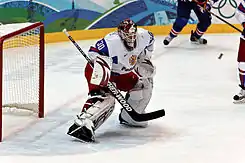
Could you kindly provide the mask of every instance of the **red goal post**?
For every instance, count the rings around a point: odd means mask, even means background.
[[[35,23],[25,23],[2,25],[0,27],[0,85],[1,94],[0,101],[0,141],[2,141],[3,133],[3,116],[5,109],[8,110],[12,109],[17,110],[25,110],[32,111],[38,114],[39,119],[44,117],[44,64],[45,60],[44,53],[45,53],[44,46],[45,46],[44,39],[44,25],[40,22]]]

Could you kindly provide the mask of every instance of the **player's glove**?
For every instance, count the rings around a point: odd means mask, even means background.
[[[214,3],[215,2],[211,0],[206,3],[202,5],[198,5],[199,8],[202,13],[210,11]]]
[[[138,75],[143,78],[151,78],[155,75],[156,71],[156,67],[153,64],[150,59],[146,58],[144,59],[138,60],[138,61],[135,67],[135,70]]]

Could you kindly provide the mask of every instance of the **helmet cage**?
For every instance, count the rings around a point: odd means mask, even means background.
[[[127,19],[120,23],[120,24],[118,28],[118,32],[120,37],[121,37],[121,39],[125,41],[125,42],[129,47],[134,48],[135,44],[137,31],[137,27],[135,23],[131,20]]]

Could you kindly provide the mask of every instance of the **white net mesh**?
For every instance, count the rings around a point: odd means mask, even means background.
[[[29,111],[37,113],[38,112],[39,98],[39,64],[40,54],[39,56],[40,47],[39,43],[40,37],[40,29],[39,27],[25,32],[19,35],[14,36],[4,41],[3,46],[3,90],[2,95],[3,109],[3,113],[15,113],[22,114]],[[8,26],[11,27],[6,30],[2,30],[2,34],[14,31],[23,28],[24,24],[14,24]],[[1,29],[6,28],[7,25],[3,25]],[[24,25],[29,25],[28,23]],[[26,114],[29,115],[29,113]]]
[[[2,36],[13,32],[20,29],[24,28],[33,24],[34,23],[20,23],[10,24],[6,24],[4,25],[0,23],[1,24],[0,29],[0,36]]]

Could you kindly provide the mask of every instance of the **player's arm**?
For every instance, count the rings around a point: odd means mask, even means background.
[[[201,12],[203,13],[207,11],[210,11],[211,10],[213,6],[218,0],[210,0],[206,1],[196,0],[191,0],[196,3],[197,3],[198,6]]]
[[[154,35],[149,31],[147,31],[142,34],[145,36],[142,36],[146,39],[144,40],[145,42],[145,47],[144,49],[139,56],[138,59],[144,59],[146,58],[151,59],[152,55],[152,53],[154,50],[154,44],[155,40]]]
[[[94,65],[92,74],[91,78],[90,83],[96,85],[103,87],[107,86],[108,82],[110,78],[111,71],[112,65],[112,60],[110,56],[109,55],[109,51],[105,40],[103,39],[101,40],[99,40],[95,45],[95,47],[90,47],[89,52],[89,56],[90,56],[92,60]]]
[[[210,0],[208,1],[207,1],[206,5],[206,9],[211,10],[211,9],[215,3],[219,1],[220,0]]]
[[[244,0],[242,1],[241,2],[238,7],[236,11],[236,12],[235,16],[238,21],[242,24],[243,28],[245,28],[245,1]]]
[[[149,31],[148,30],[145,34],[146,44],[145,48],[141,53],[138,58],[136,68],[135,66],[135,70],[141,77],[150,78],[148,77],[153,77],[155,74],[155,66],[153,64],[151,60],[154,49],[154,41],[155,43],[154,35]]]

